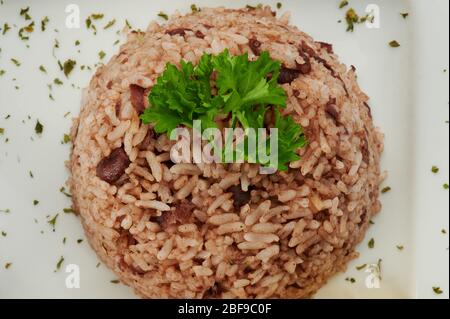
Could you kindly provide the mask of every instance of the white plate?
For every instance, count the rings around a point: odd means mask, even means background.
[[[79,221],[72,215],[63,213],[63,208],[70,206],[70,201],[58,191],[68,177],[64,165],[69,153],[69,146],[60,144],[64,133],[68,132],[71,121],[63,115],[70,110],[74,116],[79,111],[80,91],[77,87],[86,87],[92,73],[78,69],[83,63],[91,66],[98,61],[98,51],[106,51],[108,60],[119,48],[112,45],[118,37],[116,31],[123,26],[126,17],[133,26],[144,29],[150,20],[155,19],[158,12],[189,11],[190,1],[93,1],[83,0],[59,1],[41,0],[38,5],[30,0],[30,15],[37,21],[36,30],[30,37],[29,48],[17,36],[18,28],[26,23],[19,15],[20,9],[29,5],[24,1],[5,0],[0,7],[0,25],[7,21],[13,28],[4,36],[0,35],[0,68],[7,71],[0,79],[0,127],[6,130],[0,139],[0,210],[10,208],[10,214],[0,213],[0,231],[8,232],[6,237],[0,236],[0,298],[135,298],[130,288],[109,282],[116,277],[103,266],[96,268],[97,258],[86,242],[77,245],[77,239],[84,237]],[[317,298],[448,298],[449,280],[448,235],[441,234],[441,229],[448,229],[448,192],[441,187],[449,179],[448,150],[448,74],[442,71],[448,67],[448,37],[449,5],[447,0],[418,1],[393,0],[349,1],[360,14],[370,3],[380,7],[380,29],[370,29],[358,24],[354,33],[346,33],[344,23],[336,23],[346,12],[337,8],[340,1],[284,1],[282,11],[292,11],[292,23],[317,39],[332,43],[343,61],[356,66],[361,85],[370,96],[375,121],[386,134],[386,146],[382,167],[390,172],[387,184],[393,191],[382,196],[383,208],[359,249],[361,257],[350,265],[347,273],[337,276],[318,293]],[[380,289],[368,289],[365,284],[368,273],[354,269],[358,265],[375,262],[382,258],[382,280]],[[117,22],[114,27],[95,36],[84,27],[84,20],[90,13],[106,13],[99,26],[116,17]],[[82,28],[69,30],[65,25],[65,7],[74,2],[80,7]],[[81,289],[66,289],[64,265],[78,264],[81,272]],[[59,70],[57,60],[65,61],[70,58],[77,60],[77,67],[68,81]],[[244,6],[248,1],[195,1],[198,6],[209,5]],[[47,85],[57,77],[64,81],[64,86],[53,86],[54,102],[49,99]],[[33,132],[37,118],[44,124],[44,134],[39,138]],[[59,212],[55,233],[51,231],[47,215],[53,216]],[[40,31],[40,19],[49,15],[50,23],[46,32]],[[62,255],[65,259],[62,269],[55,273],[56,264]],[[387,44],[395,38],[402,46],[394,50]],[[440,286],[445,293],[437,297],[431,288]],[[60,42],[60,48],[54,50],[56,59],[51,55],[55,38]],[[369,249],[366,242],[371,238],[375,238],[375,249]],[[440,166],[440,174],[431,174],[431,165]],[[10,58],[17,58],[22,64],[18,68],[11,63]],[[401,18],[399,12],[410,12],[408,19]],[[348,276],[357,279],[353,285],[345,280]],[[48,73],[44,74],[37,69],[44,64]],[[13,262],[8,270],[3,268],[6,262]],[[74,43],[80,39],[80,54]],[[406,249],[399,251],[396,245],[403,245]],[[39,205],[33,206],[34,199],[40,200]],[[273,5],[277,1],[264,1]]]

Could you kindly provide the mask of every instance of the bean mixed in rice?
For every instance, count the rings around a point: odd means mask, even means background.
[[[221,8],[203,10],[185,16],[176,15],[163,26],[153,21],[145,32],[131,32],[126,43],[107,65],[100,67],[83,95],[81,112],[72,129],[73,149],[70,164],[72,175],[70,182],[75,209],[79,214],[90,243],[102,260],[127,284],[133,287],[140,296],[150,298],[309,298],[336,272],[344,271],[347,263],[356,256],[355,247],[363,238],[372,217],[380,211],[379,188],[381,177],[379,166],[383,135],[374,127],[367,97],[358,86],[354,67],[349,69],[339,62],[330,44],[318,42],[289,24],[287,15],[277,19],[272,11],[267,8],[233,10]],[[298,150],[301,159],[289,164],[289,170],[262,176],[256,164],[175,164],[171,162],[169,153],[173,143],[167,136],[156,134],[150,125],[143,124],[138,117],[149,105],[147,97],[168,62],[178,65],[182,59],[196,64],[204,53],[219,54],[225,49],[235,56],[248,52],[251,60],[264,51],[283,64],[279,80],[288,97],[284,115],[291,115],[304,129],[309,145]]]

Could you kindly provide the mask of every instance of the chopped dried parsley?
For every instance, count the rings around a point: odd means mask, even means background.
[[[2,231],[1,234],[4,238],[5,237],[7,236],[7,233],[4,231]]]
[[[46,68],[42,65],[40,67],[39,65],[39,70],[44,73],[48,73],[47,72]]]
[[[71,198],[72,196],[71,194],[67,193],[65,187],[61,187],[59,191],[67,197]]]
[[[0,76],[2,76],[7,72],[5,70],[1,69],[0,70]]]
[[[68,77],[76,65],[76,61],[70,59],[66,61],[65,61],[63,65],[63,71],[66,77]]]
[[[339,9],[341,9],[347,6],[349,3],[347,0],[343,0],[343,2],[342,0],[339,6]]]
[[[4,35],[12,28],[6,23],[4,23],[2,34],[3,35]]]
[[[195,13],[200,11],[198,7],[194,4],[192,4],[191,7],[190,6],[192,12]]]
[[[99,20],[103,18],[104,16],[104,14],[96,13],[98,14],[91,14],[91,18],[94,20]]]
[[[21,40],[25,41],[29,40],[29,37],[24,35],[24,32],[31,33],[34,31],[34,21],[28,25],[24,27],[20,28],[18,34]]]
[[[81,244],[83,241],[83,239],[78,239],[77,242],[77,244]]]
[[[399,251],[403,251],[404,250],[404,246],[402,245],[397,245],[396,247]]]
[[[374,238],[373,238],[369,240],[368,245],[369,248],[372,249],[375,247],[375,242]]]
[[[46,222],[51,226],[52,226],[54,232],[55,230],[55,228],[58,216],[60,215],[58,214],[55,215],[55,216],[48,221]]]
[[[431,171],[433,172],[431,173],[437,174],[438,173],[440,169],[436,166],[432,166]]]
[[[410,13],[405,13],[407,12],[403,13],[400,13],[400,14],[404,19],[408,18],[409,14]]]
[[[44,129],[44,126],[40,122],[38,119],[35,126],[35,130],[36,134],[42,134]]]
[[[64,207],[63,212],[67,214],[74,213],[76,212],[71,208],[65,208]]]
[[[356,279],[352,277],[347,277],[345,280],[348,282],[352,283],[352,284],[356,283]]]
[[[90,29],[91,25],[92,25],[92,21],[90,17],[89,17],[85,20],[86,28],[89,29]]]
[[[62,241],[64,245],[66,243],[67,239],[65,236]]]
[[[281,9],[282,7],[282,3],[280,2],[279,1],[276,5],[277,9]]]
[[[354,24],[358,23],[359,21],[359,16],[358,16],[353,8],[350,8],[346,13],[346,14],[347,30],[349,32],[353,32],[354,30]]]
[[[103,60],[106,55],[107,54],[103,51],[100,51],[98,54],[98,55],[101,61],[102,60]]]
[[[43,31],[43,33],[46,29],[48,22],[49,24],[49,19],[47,16],[41,20],[41,31]]]
[[[56,272],[60,270],[64,262],[64,258],[65,257],[61,256],[56,265],[56,268],[54,272]]]
[[[38,200],[33,200],[33,205],[36,206],[40,203]]]
[[[364,265],[357,266],[356,269],[357,270],[359,271],[365,269],[367,266],[367,264],[362,264]]]
[[[27,7],[20,10],[20,16],[24,17],[26,21],[27,20],[31,20],[31,16],[29,15],[29,11],[30,7]]]
[[[114,19],[110,21],[104,26],[103,30],[104,28],[105,30],[111,28],[116,23],[116,19]]]
[[[116,279],[114,280],[109,281],[113,284],[119,284],[120,282],[120,281]]]
[[[382,195],[383,194],[384,194],[389,192],[393,189],[389,186],[385,187],[381,190]]]
[[[159,12],[158,15],[158,16],[167,21],[169,18],[167,14],[163,12]]]
[[[20,61],[14,58],[11,58],[11,61],[15,66],[20,67],[21,65]]]
[[[34,178],[34,173],[33,175],[32,171],[29,171],[29,174],[30,178]]]
[[[80,41],[78,40],[75,41],[75,46],[79,46],[80,45]]]
[[[434,293],[438,295],[439,295],[443,294],[443,290],[439,287],[432,287]]]
[[[258,6],[246,5],[246,8],[250,10],[261,9],[263,6],[263,4],[259,3],[261,4],[256,5]]]
[[[96,268],[99,268],[101,265],[100,261],[98,264],[97,262]]]
[[[400,47],[400,43],[398,41],[394,40],[390,42],[389,41],[389,46],[393,48],[396,48]]]
[[[0,128],[0,135],[3,135],[5,131],[5,129],[4,128]]]
[[[55,78],[53,82],[54,84],[59,85],[63,85],[63,83],[59,78]]]
[[[443,183],[443,187],[445,190],[449,190],[449,185],[450,184],[446,183],[444,185]]]
[[[0,213],[9,213],[12,211],[9,209],[0,209]]]
[[[5,263],[4,267],[5,269],[9,269],[12,265],[12,263],[10,262],[6,262],[8,263]]]
[[[446,229],[442,229],[441,232],[441,233],[445,235],[446,233],[447,235],[447,230]]]
[[[62,144],[66,144],[70,142],[71,140],[71,139],[70,135],[66,134],[64,134],[62,142]]]

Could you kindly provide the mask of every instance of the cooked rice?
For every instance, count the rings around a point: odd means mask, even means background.
[[[70,183],[75,209],[79,214],[90,243],[102,260],[127,284],[133,287],[140,296],[151,298],[309,298],[334,274],[345,270],[347,262],[358,256],[354,247],[362,240],[372,218],[381,208],[378,198],[381,176],[379,166],[383,135],[373,126],[367,97],[358,86],[354,69],[341,64],[329,48],[288,24],[288,16],[276,19],[269,8],[236,10],[203,8],[200,12],[184,16],[176,14],[165,26],[152,22],[145,33],[132,32],[118,54],[105,66],[100,67],[83,95],[81,114],[74,124],[72,136],[74,142],[70,165],[72,176]],[[304,128],[309,144],[298,152],[302,159],[290,164],[290,171],[269,175],[259,175],[257,165],[179,164],[171,166],[168,161],[172,143],[165,135],[157,136],[150,134],[150,127],[141,123],[131,100],[130,83],[149,91],[169,61],[177,65],[181,59],[196,63],[204,52],[217,54],[228,48],[235,55],[248,52],[251,59],[255,58],[248,41],[257,38],[262,48],[289,68],[305,62],[298,49],[303,41],[318,54],[319,59],[311,59],[311,72],[283,85],[289,99],[284,113],[292,115]],[[122,146],[130,164],[121,178],[112,185],[96,177],[97,164]],[[231,186],[251,191],[250,201],[237,208]],[[184,34],[169,35],[166,30],[185,29]],[[334,105],[328,105],[331,96],[336,99]]]

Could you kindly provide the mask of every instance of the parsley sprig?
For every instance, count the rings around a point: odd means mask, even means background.
[[[268,52],[262,52],[258,59],[254,61],[249,61],[248,54],[233,56],[227,50],[216,56],[204,54],[196,66],[189,62],[181,61],[179,69],[174,64],[168,63],[164,72],[157,80],[149,95],[149,106],[141,116],[142,123],[154,125],[154,130],[158,133],[169,133],[177,127],[183,126],[192,128],[193,120],[202,120],[202,130],[209,128],[217,128],[216,117],[220,115],[230,115],[232,128],[241,127],[245,129],[269,128],[264,125],[264,120],[268,111],[273,110],[275,117],[274,127],[278,129],[278,144],[279,164],[278,169],[283,170],[287,169],[286,163],[300,159],[297,153],[298,148],[306,146],[306,141],[302,127],[295,122],[290,116],[282,116],[280,109],[285,108],[287,97],[285,91],[278,83],[281,66],[280,62],[272,59]],[[210,81],[214,78],[215,82]]]

